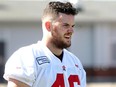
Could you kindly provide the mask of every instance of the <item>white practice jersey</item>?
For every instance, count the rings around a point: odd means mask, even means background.
[[[18,80],[27,84],[31,87],[86,87],[86,74],[84,69],[83,68],[81,63],[78,58],[71,53],[65,49],[63,51],[63,57],[62,61],[53,54],[40,40],[37,44],[34,44],[29,46],[23,47],[16,51],[8,60],[5,66],[5,70],[4,77],[7,81],[9,78],[13,78]]]

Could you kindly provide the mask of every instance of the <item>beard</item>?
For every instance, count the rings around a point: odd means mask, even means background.
[[[71,41],[67,41],[63,40],[60,36],[59,38],[58,35],[57,36],[53,36],[52,40],[51,41],[54,46],[59,49],[62,49],[67,48],[71,46]]]

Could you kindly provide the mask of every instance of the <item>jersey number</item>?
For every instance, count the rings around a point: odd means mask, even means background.
[[[65,87],[64,79],[63,74],[57,74],[56,80],[52,86],[53,87]],[[69,87],[74,87],[74,82],[75,82],[79,85],[80,85],[80,81],[78,75],[70,75],[68,79],[69,85]]]

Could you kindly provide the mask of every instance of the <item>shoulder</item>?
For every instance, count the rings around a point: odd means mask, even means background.
[[[78,59],[76,55],[75,55],[69,51],[65,49],[64,48],[64,53],[69,56],[75,58],[73,59]]]
[[[26,55],[32,55],[30,54],[35,53],[33,52],[37,50],[41,47],[39,43],[33,43],[35,44],[31,44],[26,46],[21,47],[12,54],[20,54],[23,55],[21,54]]]
[[[36,73],[36,66],[34,57],[33,53],[33,49],[35,46],[33,43],[32,45],[26,46],[20,48],[11,55],[11,56],[7,61],[5,65],[5,69],[4,78],[7,80],[9,80],[9,78],[13,78],[25,83],[31,86],[32,86],[33,83],[35,79]]]
[[[79,58],[71,52],[65,49],[64,48],[65,55],[71,57],[69,58],[71,62],[72,61],[76,64],[77,64],[82,68],[83,68],[82,64]]]
[[[29,64],[33,63],[34,61],[35,60],[34,57],[34,51],[37,49],[35,49],[37,45],[38,44],[30,44],[32,45],[24,46],[15,51],[8,59],[6,64],[9,64],[10,62],[10,64],[14,62],[22,63],[25,62],[24,64],[28,63],[27,64],[31,63]],[[27,61],[29,62],[26,62]],[[33,61],[33,62],[32,62],[32,61]]]
[[[23,53],[30,52],[28,51],[33,51],[33,50],[37,44],[33,44],[25,46],[19,48],[16,52]]]

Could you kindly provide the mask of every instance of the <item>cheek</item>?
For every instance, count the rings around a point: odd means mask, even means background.
[[[54,28],[51,32],[53,38],[55,38],[59,36],[57,30],[55,29]]]
[[[62,30],[66,30],[59,27],[61,26],[54,26],[52,30],[52,35],[55,37],[62,38],[64,34],[65,31]]]
[[[52,30],[52,34],[56,36],[59,34],[58,27],[54,27]]]

